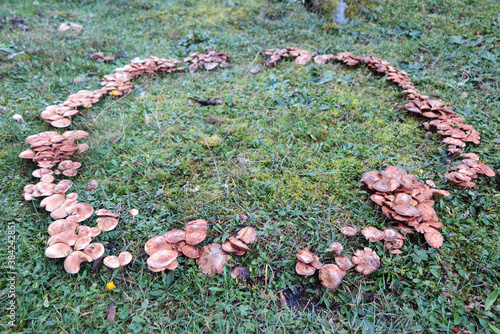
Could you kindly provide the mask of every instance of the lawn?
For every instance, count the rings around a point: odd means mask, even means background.
[[[500,2],[494,0],[350,1],[350,23],[341,26],[303,9],[300,1],[211,1],[203,0],[157,1],[151,0],[15,1],[0,4],[0,193],[1,213],[0,332],[122,333],[318,333],[500,333],[500,299],[496,299],[500,286],[500,92]],[[23,201],[23,187],[36,181],[31,175],[36,165],[17,156],[29,147],[24,141],[27,136],[55,129],[38,116],[45,107],[63,102],[71,93],[100,88],[101,78],[136,58],[155,56],[182,60],[194,51],[205,52],[209,47],[231,54],[230,67],[134,79],[135,91],[120,97],[107,96],[74,118],[70,128],[88,131],[89,151],[77,158],[82,164],[71,191],[78,192],[80,201],[121,214],[118,228],[95,239],[105,245],[107,255],[130,250],[135,260],[121,271],[85,264],[77,275],[65,273],[61,260],[45,258],[48,225],[53,221],[37,201]],[[286,60],[252,75],[249,69],[265,61],[265,49],[294,46],[323,54],[344,52],[381,58],[406,71],[420,92],[449,105],[481,133],[481,144],[470,146],[498,175],[493,178],[481,177],[472,189],[457,188],[444,178],[453,158],[447,155],[439,135],[425,131],[422,119],[405,112],[402,90],[364,68],[348,68],[339,63],[299,66]],[[388,227],[392,224],[370,199],[371,192],[360,184],[362,174],[389,165],[401,166],[422,181],[430,179],[452,194],[435,203],[445,241],[440,249],[431,248],[420,233],[410,235],[399,256],[390,255],[381,243],[370,243],[361,235],[348,239],[338,231],[342,225]],[[231,257],[230,265],[249,267],[250,278],[231,279],[229,264],[221,275],[204,276],[193,259],[180,259],[178,269],[157,274],[147,270],[145,241],[200,217],[209,221],[208,238],[203,244],[222,243],[244,226],[253,226],[259,234],[252,253]],[[342,242],[348,254],[368,246],[380,255],[381,268],[367,277],[350,270],[338,290],[325,290],[316,276],[306,277],[295,274],[296,252],[309,247],[326,263],[334,262],[327,246],[334,241]],[[104,64],[89,58],[98,50],[110,55],[125,50],[125,56]],[[59,25],[70,22],[82,25],[83,30],[58,32]],[[201,106],[197,99],[222,99],[223,105]],[[222,143],[208,148],[203,138],[220,136]],[[105,319],[111,302],[117,307],[114,323]],[[86,189],[92,179],[99,181],[97,190]],[[11,323],[9,305],[15,309],[15,320]],[[134,218],[127,213],[135,207],[140,213]],[[117,288],[108,291],[106,284],[113,281]],[[87,223],[95,226],[95,215]]]

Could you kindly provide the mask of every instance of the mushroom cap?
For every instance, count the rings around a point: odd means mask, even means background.
[[[60,233],[59,233],[50,237],[47,243],[49,246],[58,243],[63,243],[69,246],[73,246],[79,238],[77,234],[76,234],[72,231],[65,231]]]
[[[62,194],[66,193],[66,191],[70,189],[73,184],[73,181],[68,179],[63,179],[65,180],[62,180],[54,187],[53,192],[55,193]]]
[[[45,256],[51,258],[64,258],[70,255],[73,251],[72,247],[67,245],[63,243],[55,243],[48,247],[45,251]]]
[[[370,226],[370,227],[363,228],[361,232],[365,237],[368,241],[373,242],[377,242],[384,239],[385,238],[385,234],[381,231],[374,227]]]
[[[339,268],[344,271],[347,271],[353,267],[354,267],[354,265],[351,261],[350,257],[346,256],[337,256],[336,258],[335,256],[335,261]]]
[[[132,261],[133,257],[131,253],[127,251],[126,251],[119,253],[118,258],[119,262],[122,267],[127,265]]]
[[[213,243],[202,247],[200,257],[196,261],[197,265],[201,268],[203,273],[208,275],[212,275],[216,273],[222,273],[224,266],[227,262],[227,255],[222,249],[220,244]]]
[[[76,230],[79,237],[90,236],[91,238],[92,234],[92,231],[90,227],[89,226],[81,225],[79,226],[78,226]]]
[[[149,267],[155,268],[166,267],[174,261],[177,257],[177,251],[173,250],[161,250],[157,252],[156,252],[148,258],[147,262]]]
[[[76,241],[74,248],[76,250],[82,250],[90,244],[92,240],[92,237],[87,235],[85,236],[79,237]]]
[[[180,241],[186,240],[185,239],[185,234],[186,234],[184,230],[176,229],[175,229],[165,233],[164,236],[167,242],[172,243],[177,243]]]
[[[172,244],[173,249],[176,251],[177,251],[178,256],[183,256],[182,249],[186,244],[186,242],[184,241],[179,241],[178,243]]]
[[[137,216],[139,213],[139,211],[138,210],[134,208],[135,209],[131,209],[129,212],[129,214],[133,217]]]
[[[186,224],[184,228],[184,230],[187,232],[200,231],[206,232],[208,227],[208,224],[206,220],[202,219],[196,219],[198,220],[191,221]]]
[[[240,240],[235,237],[231,236],[228,240],[233,246],[235,248],[242,251],[248,252],[252,252],[252,251],[244,242]]]
[[[344,276],[345,276],[346,272],[338,267],[337,265],[333,264],[325,264],[319,273],[319,279],[321,282],[322,286],[328,289],[337,289],[340,285]]]
[[[100,243],[92,243],[85,247],[83,251],[83,252],[91,257],[92,257],[93,260],[95,260],[103,256],[105,252],[105,247]]]
[[[303,249],[297,253],[297,259],[302,262],[306,264],[308,264],[314,261],[314,254],[310,251],[307,249]]]
[[[173,248],[171,244],[167,242],[164,236],[160,235],[161,236],[156,236],[152,238],[147,241],[144,247],[146,253],[151,256],[152,255],[157,252],[163,250],[172,250]]]
[[[297,274],[307,276],[311,276],[315,274],[316,268],[309,264],[303,263],[305,262],[298,261],[295,268]]]
[[[357,228],[350,226],[342,226],[340,229],[341,233],[349,237],[351,237],[357,234],[358,230]]]
[[[323,266],[323,265],[320,261],[318,256],[316,255],[314,255],[314,261],[308,264],[310,265],[317,269],[321,269]]]
[[[78,203],[74,205],[66,208],[66,212],[69,214],[74,215],[77,222],[80,222],[85,220],[91,217],[94,211],[93,207],[89,204],[83,203]]]
[[[191,245],[195,245],[202,242],[206,237],[207,235],[205,231],[201,230],[197,230],[193,231],[186,231],[185,235],[185,239],[186,243]]]
[[[65,200],[65,196],[61,194],[54,194],[45,198],[40,202],[40,206],[45,208],[47,212],[51,212],[58,208],[63,204]]]
[[[336,255],[340,255],[343,252],[344,248],[342,244],[338,242],[332,242],[329,246],[329,248],[333,250]]]
[[[402,204],[404,205],[397,205],[393,208],[396,213],[402,216],[409,217],[417,217],[422,215],[422,212],[417,208],[413,206],[406,204]]]
[[[246,267],[236,267],[231,270],[230,275],[233,279],[242,278],[246,278],[250,277],[250,272],[248,268]]]
[[[167,266],[164,267],[154,268],[148,265],[148,269],[153,272],[159,272],[163,271],[167,269]],[[173,261],[176,262],[178,261]]]
[[[246,244],[250,244],[254,243],[257,239],[257,234],[256,230],[252,227],[245,227],[239,231],[236,236],[236,238],[242,241]]]
[[[192,245],[187,244],[183,246],[181,250],[184,255],[189,258],[196,259],[200,257],[200,249]]]
[[[58,234],[65,231],[70,231],[75,232],[77,227],[79,226],[79,224],[75,222],[68,221],[64,219],[60,219],[51,223],[48,228],[48,234],[51,236]]]
[[[227,253],[234,253],[238,251],[229,241],[227,241],[222,244],[222,249]]]
[[[169,264],[169,265],[165,267],[165,269],[170,270],[175,270],[178,266],[179,264],[177,259],[174,260],[174,261]]]
[[[426,240],[430,246],[436,249],[441,247],[444,240],[444,239],[441,233],[436,229],[432,227],[428,227],[428,228],[424,234],[424,236]]]
[[[93,227],[90,229],[91,233],[91,237],[95,237],[101,234],[101,229],[97,227]]]
[[[402,237],[397,231],[391,228],[385,228],[383,232],[385,236],[384,240],[387,241],[393,241],[397,239],[401,236]]]
[[[81,263],[86,262],[90,262],[94,259],[90,256],[81,251],[76,251],[72,253],[65,259],[64,264],[64,268],[68,273],[73,274],[77,274],[80,269]]]
[[[114,230],[117,226],[119,222],[117,218],[113,217],[106,216],[102,216],[96,219],[97,222],[99,227],[102,231],[109,231]]]
[[[120,262],[117,256],[113,255],[109,255],[104,258],[103,262],[106,267],[114,269],[120,267]]]
[[[116,218],[120,215],[113,213],[107,209],[100,209],[96,211],[96,215],[100,217],[112,217]]]
[[[380,265],[380,257],[370,248],[366,247],[362,250],[356,250],[352,258],[352,262],[356,265],[356,270],[364,275],[368,275],[372,273],[378,269]]]

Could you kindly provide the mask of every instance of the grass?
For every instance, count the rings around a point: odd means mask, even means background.
[[[482,178],[472,190],[453,189],[443,178],[450,162],[437,135],[426,135],[419,119],[404,113],[402,92],[364,69],[348,69],[338,64],[298,66],[285,62],[252,76],[248,70],[263,59],[261,52],[270,47],[296,46],[324,53],[349,52],[380,57],[407,71],[422,92],[450,105],[482,134],[482,143],[473,149],[497,172],[500,165],[499,110],[500,3],[496,1],[364,1],[350,7],[351,22],[343,27],[303,10],[298,1],[162,1],[145,0],[97,1],[17,1],[0,5],[0,17],[22,16],[29,29],[24,31],[3,22],[0,32],[0,106],[0,143],[2,254],[7,254],[8,226],[16,226],[16,326],[9,327],[7,310],[0,323],[5,332],[75,332],[302,333],[325,332],[356,333],[498,333],[500,313],[498,301],[487,307],[500,283],[499,178]],[[61,102],[74,91],[99,88],[100,78],[135,57],[159,56],[181,59],[193,51],[203,51],[209,46],[232,55],[231,66],[224,70],[138,79],[136,91],[122,99],[108,98],[76,117],[70,128],[88,130],[90,150],[80,159],[83,165],[73,187],[83,202],[123,213],[118,229],[98,237],[110,253],[128,250],[136,256],[134,263],[121,272],[101,268],[94,274],[87,265],[77,276],[64,273],[61,262],[43,257],[50,217],[36,203],[24,202],[20,196],[23,186],[34,181],[30,174],[35,166],[18,158],[26,136],[52,129],[37,116],[45,106]],[[422,237],[415,235],[404,245],[402,257],[384,253],[382,244],[370,244],[362,237],[346,240],[337,228],[344,224],[385,227],[391,224],[374,205],[359,180],[363,172],[382,168],[385,164],[400,165],[423,180],[430,178],[453,194],[435,205],[444,227],[445,243],[438,251],[428,247]],[[255,226],[260,236],[254,252],[230,261],[251,268],[251,278],[235,282],[227,273],[211,277],[201,275],[193,260],[182,260],[178,270],[162,275],[148,272],[143,246],[147,239],[199,217],[212,221],[208,240],[219,243],[243,226]],[[381,256],[381,269],[366,278],[350,271],[337,291],[325,291],[314,278],[302,278],[294,273],[296,251],[308,246],[326,262],[332,260],[326,249],[330,241],[344,242],[347,252],[369,245]],[[115,53],[124,49],[128,55],[108,65],[89,60],[91,52]],[[7,281],[10,271],[2,267],[0,298],[3,306],[11,301]],[[223,106],[203,107],[192,104],[192,98],[212,98],[226,101]],[[56,28],[67,20],[84,25],[83,31],[59,33]],[[224,139],[220,145],[209,149],[198,140],[215,135]],[[105,320],[109,303],[114,302],[118,312],[114,324]],[[284,290],[291,308],[281,308],[279,292]],[[100,181],[97,191],[86,191],[86,184],[93,179]],[[141,211],[135,219],[125,213],[133,207]],[[118,288],[107,292],[106,283],[113,281]],[[220,126],[206,121],[209,116],[221,120]],[[12,114],[22,114],[24,122],[13,121]]]

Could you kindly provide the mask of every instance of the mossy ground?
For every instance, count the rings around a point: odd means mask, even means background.
[[[0,112],[2,233],[6,245],[8,222],[14,222],[17,235],[16,327],[10,328],[4,315],[1,326],[12,332],[254,332],[425,333],[461,331],[493,333],[500,326],[498,305],[485,309],[485,298],[499,287],[499,178],[480,180],[475,188],[467,190],[454,189],[443,179],[449,162],[437,135],[426,136],[419,119],[404,113],[402,92],[365,69],[348,69],[338,64],[297,66],[287,61],[253,76],[248,69],[263,60],[261,52],[270,47],[296,46],[323,53],[349,52],[380,57],[407,71],[421,91],[452,106],[483,135],[481,145],[472,148],[495,169],[500,168],[499,107],[500,6],[497,1],[371,1],[352,9],[351,23],[341,27],[304,10],[298,2],[252,1],[157,1],[148,0],[98,1],[18,1],[0,5],[0,17],[24,16],[27,32],[4,22],[0,31],[0,104],[7,107]],[[32,182],[33,165],[18,158],[25,136],[52,129],[37,116],[45,106],[61,102],[74,91],[99,88],[101,77],[136,57],[156,56],[182,58],[194,51],[205,51],[210,45],[233,56],[229,69],[138,79],[136,91],[123,99],[108,98],[76,117],[70,129],[88,130],[90,150],[81,159],[83,165],[73,187],[83,202],[123,213],[119,229],[99,236],[98,241],[135,254],[135,262],[123,271],[100,270],[95,274],[87,267],[77,275],[65,274],[60,261],[48,260],[43,255],[49,217],[37,204],[21,200],[22,186]],[[341,224],[386,227],[390,225],[358,182],[362,173],[383,168],[385,164],[402,166],[422,180],[431,179],[453,194],[435,205],[444,227],[445,243],[438,251],[429,248],[421,236],[410,236],[398,258],[384,253],[382,244],[369,244],[361,236],[347,241],[337,230]],[[251,268],[251,278],[243,282],[231,279],[228,273],[211,277],[202,276],[192,260],[182,261],[179,270],[163,275],[148,272],[142,247],[147,239],[198,217],[213,221],[208,240],[220,242],[243,226],[252,225],[260,232],[255,252],[231,261]],[[301,278],[294,273],[295,253],[304,246],[313,249],[326,262],[333,260],[325,248],[333,240],[344,243],[348,254],[363,246],[373,247],[381,256],[381,269],[367,278],[350,272],[339,290],[325,291],[314,278]],[[302,310],[281,308],[279,291],[300,288],[305,294]],[[108,65],[89,60],[91,52],[115,53],[124,49],[128,55]],[[83,31],[59,33],[56,28],[67,20],[84,25]],[[211,98],[226,101],[222,106],[203,107],[192,103],[192,99]],[[115,323],[105,321],[106,308],[112,300],[118,307]],[[219,145],[208,148],[199,139],[216,135],[223,139]],[[85,185],[94,178],[100,182],[98,190],[89,192]],[[8,288],[2,284],[1,304],[9,302]],[[141,211],[135,219],[125,213],[133,207]],[[118,287],[109,293],[105,288],[110,280]],[[24,122],[13,121],[12,114],[22,114]],[[2,283],[10,276],[2,270]]]

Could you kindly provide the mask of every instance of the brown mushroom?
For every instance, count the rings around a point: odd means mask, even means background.
[[[203,273],[208,275],[212,275],[218,273],[222,273],[224,266],[227,262],[227,255],[222,249],[220,244],[213,243],[202,247],[200,257],[196,261],[197,265],[201,268]]]
[[[333,250],[336,255],[340,255],[343,252],[344,248],[342,244],[338,242],[332,242],[329,246],[329,248]]]
[[[144,247],[146,253],[151,256],[152,255],[157,252],[163,250],[171,250],[173,249],[171,244],[167,242],[163,235],[159,236],[156,236],[152,238],[147,241]]]
[[[61,194],[54,194],[45,198],[40,202],[40,206],[45,208],[47,212],[52,212],[63,204],[65,200],[65,196]]]
[[[295,268],[297,274],[307,276],[311,276],[315,274],[316,268],[313,266],[309,264],[303,263],[305,262],[298,261]]]
[[[246,227],[242,229],[237,233],[236,238],[242,241],[246,244],[250,244],[254,243],[257,239],[257,234],[256,230],[252,227]]]
[[[76,234],[72,231],[65,231],[60,233],[59,233],[50,237],[47,243],[49,246],[58,243],[63,243],[69,246],[73,246],[79,238],[77,234]]]
[[[227,253],[234,253],[238,251],[229,241],[227,241],[222,244],[222,249]]]
[[[181,250],[184,255],[189,258],[196,259],[200,257],[200,249],[192,245],[187,244],[183,246]]]
[[[72,253],[65,259],[64,264],[64,268],[67,272],[71,274],[75,274],[79,272],[81,264],[81,263],[86,262],[90,262],[94,259],[90,256],[81,251],[76,251]]]
[[[78,223],[65,220],[66,219],[60,219],[51,223],[48,228],[48,235],[53,236],[62,232],[69,231],[75,232],[77,227],[79,226]]]
[[[91,205],[84,203],[78,203],[74,205],[66,208],[66,212],[71,215],[74,215],[77,222],[80,222],[85,220],[91,217],[94,211],[93,207]]]
[[[185,231],[179,229],[175,229],[165,233],[164,236],[167,242],[172,243],[177,243],[181,241],[185,240]]]
[[[184,228],[185,231],[188,232],[201,231],[206,232],[208,227],[208,223],[205,220],[201,219],[196,219],[198,220],[191,221],[186,224]]]
[[[347,273],[334,264],[325,264],[319,273],[319,279],[323,287],[330,289],[337,289],[340,285],[344,276]]]
[[[79,237],[74,245],[74,249],[77,250],[82,250],[90,244],[92,240],[92,237],[90,236],[84,235],[86,236]]]
[[[105,247],[100,243],[90,243],[83,251],[84,253],[90,256],[94,260],[98,259],[104,255],[105,251]]]
[[[246,278],[250,277],[250,272],[248,268],[246,267],[236,267],[231,270],[230,275],[233,279],[242,278]]]
[[[362,250],[356,250],[352,258],[352,262],[356,265],[356,270],[364,275],[368,275],[372,273],[378,269],[380,265],[380,257],[370,248],[366,247]]]
[[[365,237],[368,241],[373,242],[377,242],[384,239],[385,238],[385,234],[381,231],[374,227],[370,226],[370,227],[363,228],[361,232]]]
[[[425,231],[424,236],[426,240],[430,246],[436,249],[441,247],[444,240],[444,239],[441,233],[436,229],[432,227],[427,227],[426,232]]]
[[[354,265],[351,261],[350,257],[349,257],[345,255],[343,256],[339,256],[335,257],[335,261],[339,268],[344,271],[347,271],[353,267],[354,267]]]
[[[351,237],[357,234],[358,231],[359,230],[354,227],[350,226],[342,226],[340,229],[341,233],[347,236],[347,237]]]
[[[170,264],[177,258],[177,251],[173,250],[161,250],[157,252],[156,252],[149,257],[147,261],[148,265],[149,266],[153,268],[167,267]]]
[[[312,263],[313,262],[315,258],[313,253],[307,249],[303,249],[297,253],[297,259],[302,262],[306,264]]]
[[[252,250],[242,241],[236,238],[231,236],[229,239],[229,241],[233,246],[235,248],[242,251],[248,252],[252,252]]]

